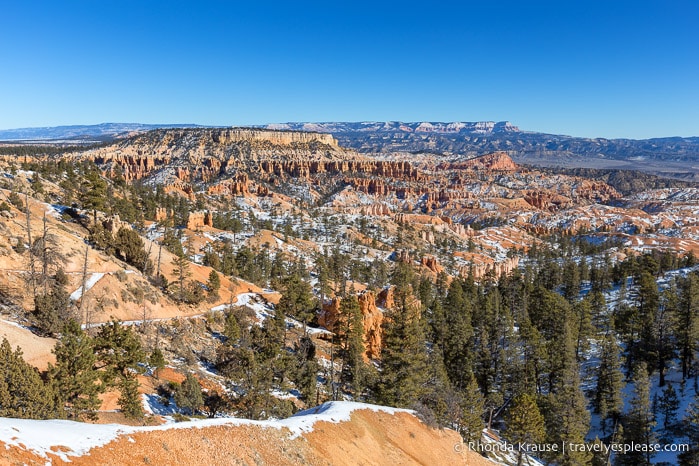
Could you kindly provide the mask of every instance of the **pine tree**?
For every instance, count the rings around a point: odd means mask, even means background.
[[[216,270],[211,270],[208,277],[207,285],[208,293],[212,298],[217,299],[219,295],[218,294],[221,284],[220,278]]]
[[[657,350],[655,330],[655,324],[657,320],[660,302],[660,296],[655,278],[648,271],[644,270],[641,274],[638,284],[638,293],[637,304],[640,328],[638,341],[634,343],[631,351],[636,354],[638,358],[646,363],[649,367],[653,368],[657,359]]]
[[[685,278],[679,281],[680,298],[674,332],[676,336],[678,349],[682,368],[683,379],[688,379],[694,359],[695,349],[699,340],[699,293],[699,277],[696,273],[692,273]]]
[[[342,377],[342,381],[350,385],[356,397],[362,393],[365,383],[364,356],[365,350],[363,341],[364,331],[363,318],[357,297],[351,290],[350,295],[341,300],[340,305],[340,315],[345,328],[342,337],[343,345],[342,358],[343,356]]]
[[[516,445],[540,445],[545,439],[546,434],[545,427],[544,418],[540,411],[535,398],[531,394],[523,393],[513,399],[506,414],[506,427],[504,433],[505,437],[512,443]],[[526,452],[519,448],[517,463],[518,466],[523,465],[523,457]]]
[[[3,338],[0,348],[0,416],[5,417],[35,419],[46,419],[58,415],[53,399],[51,387],[44,384],[38,371],[33,367],[25,362],[19,347],[13,352],[7,339]]]
[[[228,341],[232,343],[237,341],[241,336],[241,329],[237,317],[234,312],[228,311],[225,316],[224,329],[224,334],[228,340]]]
[[[103,378],[107,384],[112,384],[118,379],[129,376],[135,372],[139,371],[138,363],[145,361],[145,356],[139,339],[130,327],[123,325],[115,319],[101,326],[94,343],[95,354],[104,371]]]
[[[469,378],[472,374],[471,369],[474,360],[473,349],[474,332],[471,320],[472,309],[470,303],[459,280],[453,280],[451,284],[443,305],[446,335],[436,335],[437,339],[444,341],[443,354],[446,369],[452,383],[458,390],[467,386],[470,381]]]
[[[307,336],[302,336],[299,341],[295,346],[296,370],[292,373],[293,381],[301,393],[303,398],[306,402],[307,406],[314,402],[317,392],[317,374],[320,369],[315,357],[316,353],[316,347],[312,340]]]
[[[143,409],[140,394],[138,390],[139,385],[138,380],[134,377],[127,377],[121,379],[119,386],[120,392],[120,396],[118,400],[118,404],[126,418],[131,419],[141,419],[143,416]]]
[[[689,450],[678,455],[678,458],[680,466],[696,466],[699,462],[699,394],[697,394],[688,409],[683,421],[685,433],[689,440]]]
[[[483,415],[485,411],[485,400],[474,377],[471,377],[468,385],[462,393],[462,399],[460,405],[460,419],[459,432],[466,443],[476,443],[480,441],[482,431],[484,427]]]
[[[568,302],[573,303],[577,301],[580,293],[581,283],[580,271],[578,266],[573,260],[567,260],[563,267],[562,279],[563,283],[563,295]]]
[[[583,353],[589,349],[589,339],[594,332],[594,328],[592,325],[592,305],[589,299],[584,299],[573,304],[573,313],[575,316],[577,321],[577,325],[574,333],[576,337],[575,348],[576,361],[582,361],[583,357]]]
[[[174,272],[178,284],[177,293],[177,299],[181,302],[186,302],[186,280],[191,276],[191,272],[189,270],[190,262],[182,250],[181,253],[177,254],[173,260]]]
[[[149,261],[148,254],[145,249],[143,241],[137,232],[129,228],[121,228],[115,236],[113,245],[117,256],[129,264],[134,266],[144,272],[152,272],[152,263]]]
[[[43,335],[56,335],[65,323],[70,317],[70,313],[69,309],[70,301],[69,295],[62,284],[55,283],[51,288],[50,293],[40,294],[34,297],[34,318],[37,326]]]
[[[635,369],[633,380],[634,385],[633,396],[630,403],[630,409],[623,418],[624,432],[624,443],[630,444],[632,443],[649,445],[655,443],[656,439],[653,429],[656,424],[650,403],[650,384],[646,363],[640,362]],[[632,451],[617,457],[618,465],[650,465],[653,452],[642,452]]]
[[[655,367],[658,371],[659,375],[659,387],[665,386],[665,377],[667,362],[675,358],[675,344],[673,332],[678,306],[677,289],[674,283],[671,287],[663,291],[659,308],[656,317],[653,328],[656,361],[654,361]]]
[[[607,424],[607,420],[611,419],[616,422],[620,417],[623,406],[623,399],[622,390],[624,385],[623,376],[621,370],[620,349],[613,335],[608,333],[603,341],[602,345],[599,364],[597,370],[597,384],[593,401],[593,405],[597,413],[600,414],[600,421],[603,432],[606,431]]]
[[[185,410],[190,414],[194,414],[204,403],[201,387],[197,379],[191,374],[187,374],[185,379],[175,390],[174,400],[178,407]]]
[[[97,225],[97,211],[104,209],[106,199],[107,183],[100,175],[96,167],[94,167],[85,174],[85,182],[83,185],[82,199],[84,208],[93,212],[93,225]]]
[[[127,417],[138,418],[142,415],[140,405],[136,375],[141,370],[139,363],[144,362],[146,358],[139,339],[130,327],[123,326],[119,321],[113,320],[101,327],[95,339],[95,354],[103,369],[100,375],[106,385],[117,387],[121,390],[121,396],[118,401],[121,408]]]
[[[428,387],[427,393],[422,398],[421,403],[427,407],[432,413],[435,418],[437,425],[459,430],[460,420],[460,410],[459,405],[463,399],[459,395],[452,387],[444,366],[442,353],[438,346],[434,346],[428,357],[426,386]]]
[[[100,405],[99,394],[103,392],[105,387],[103,383],[98,383],[101,374],[95,368],[95,357],[93,340],[82,330],[76,321],[70,320],[63,330],[61,338],[53,350],[56,357],[56,367],[50,365],[48,370],[50,383],[53,387],[58,406],[64,407],[66,416],[71,419],[82,420],[96,420],[96,412]]]
[[[166,362],[163,354],[161,350],[156,347],[151,353],[148,359],[148,363],[153,369],[154,367],[153,373],[154,377],[158,380],[160,370],[165,367]]]
[[[412,297],[404,287],[396,290],[396,306],[386,316],[384,320],[385,329],[384,344],[382,351],[381,372],[376,389],[376,398],[379,403],[399,407],[412,407],[426,394],[426,381],[429,375],[426,369],[427,357],[423,327],[420,317],[419,309],[410,301]]]
[[[558,348],[563,355],[560,376],[549,394],[545,397],[544,414],[546,420],[548,441],[560,445],[577,444],[582,444],[589,429],[590,414],[587,410],[587,402],[580,387],[580,380],[574,352],[574,344],[572,338],[568,337],[565,341],[565,346]],[[571,466],[588,463],[591,455],[587,452],[560,448],[558,452],[550,452],[548,459],[555,461],[562,465],[567,465]]]
[[[664,389],[662,395],[658,401],[658,407],[660,412],[663,416],[663,428],[667,430],[675,418],[680,404],[679,399],[675,390],[671,384],[667,384]]]
[[[291,316],[303,322],[305,331],[306,324],[312,320],[315,315],[315,305],[310,284],[302,278],[299,273],[292,273],[283,280],[284,291],[276,307],[281,313]]]

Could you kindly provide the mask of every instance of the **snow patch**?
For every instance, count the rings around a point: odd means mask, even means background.
[[[83,287],[81,286],[70,295],[70,299],[73,301],[76,301],[82,297],[83,293],[89,291],[106,273],[97,272],[99,273],[94,273],[86,280],[85,285],[85,291],[83,291]]]
[[[257,421],[233,418],[215,418],[155,426],[136,427],[112,424],[97,425],[63,420],[32,420],[0,418],[0,441],[22,449],[31,451],[49,460],[48,453],[56,455],[66,462],[70,461],[69,456],[81,456],[87,453],[93,448],[105,445],[120,436],[143,432],[231,425],[255,425],[268,428],[288,429],[293,439],[304,433],[312,431],[315,423],[320,421],[336,423],[350,420],[352,412],[359,410],[369,410],[391,414],[402,412],[413,413],[409,410],[372,405],[355,402],[344,402],[334,401],[298,413],[290,418],[278,421]],[[162,406],[157,398],[146,396],[143,401],[144,407],[148,412],[169,411],[168,407]],[[53,451],[52,447],[64,446],[68,451]]]

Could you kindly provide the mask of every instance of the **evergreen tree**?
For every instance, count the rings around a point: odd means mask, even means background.
[[[685,433],[689,440],[689,450],[678,455],[678,458],[680,466],[696,466],[699,462],[699,394],[697,394],[688,409],[683,421]]]
[[[34,297],[34,317],[36,325],[43,335],[56,335],[65,323],[70,317],[69,307],[70,303],[69,295],[63,286],[56,282],[52,287],[50,292],[46,294],[40,294]]]
[[[139,370],[138,363],[145,361],[145,356],[139,339],[131,327],[122,325],[118,320],[114,319],[106,324],[102,325],[95,339],[94,348],[96,357],[100,363],[100,367],[104,369],[103,378],[108,384],[112,384],[117,379],[128,377]]]
[[[447,333],[443,335],[436,335],[437,340],[444,342],[443,350],[445,366],[452,383],[458,390],[466,387],[470,381],[469,378],[472,374],[471,370],[474,361],[473,348],[474,331],[472,326],[471,317],[472,311],[469,298],[464,291],[462,284],[459,280],[453,280],[451,284],[443,305],[444,313],[444,329]]]
[[[674,284],[670,287],[662,292],[660,304],[653,327],[654,340],[654,353],[657,359],[653,362],[659,374],[659,387],[665,386],[665,377],[668,361],[674,359],[675,355],[675,344],[673,330],[678,307],[677,289]]]
[[[283,293],[276,307],[282,314],[291,316],[303,322],[304,326],[304,330],[307,323],[311,321],[315,315],[315,305],[310,284],[302,278],[299,273],[293,273],[286,277],[283,284],[284,288]]]
[[[293,380],[300,392],[307,405],[309,405],[315,401],[317,390],[317,374],[319,370],[319,366],[315,358],[316,348],[312,340],[307,336],[302,336],[296,345],[295,350],[296,361],[297,365],[293,375]]]
[[[351,290],[350,295],[340,301],[340,315],[345,328],[342,337],[343,345],[342,358],[343,356],[342,377],[342,382],[349,384],[356,397],[362,393],[365,383],[364,377],[365,372],[364,354],[365,350],[363,341],[364,331],[363,318],[357,297]]]
[[[485,409],[485,400],[474,377],[471,377],[468,385],[462,393],[462,398],[460,404],[460,413],[459,432],[466,443],[476,443],[480,441],[482,431],[484,427],[483,416]]]
[[[376,398],[379,403],[399,407],[412,407],[426,394],[426,382],[428,375],[426,368],[427,358],[424,333],[419,311],[415,303],[410,301],[412,297],[404,287],[396,290],[396,306],[388,312],[384,321],[384,346],[382,350],[381,372],[376,389]]]
[[[637,358],[646,363],[648,367],[654,368],[657,357],[657,350],[655,329],[655,325],[658,315],[660,300],[660,296],[655,278],[649,271],[643,270],[639,279],[637,305],[640,328],[638,341],[634,341],[630,350]]]
[[[451,386],[443,361],[443,357],[440,348],[435,346],[428,356],[427,373],[428,375],[426,383],[428,389],[427,393],[423,396],[421,401],[432,413],[435,418],[437,425],[458,430],[461,423],[460,418],[460,405],[462,398]]]
[[[190,261],[182,250],[173,260],[174,272],[178,284],[177,289],[177,299],[181,302],[185,302],[187,293],[186,288],[186,281],[191,276],[191,272],[189,271]]]
[[[594,327],[592,325],[592,305],[590,300],[587,298],[577,302],[573,306],[573,313],[577,321],[575,332],[576,337],[575,346],[576,361],[583,361],[583,353],[589,349],[589,339],[592,335],[594,331]]]
[[[120,395],[118,402],[122,412],[127,419],[141,419],[144,414],[140,394],[138,390],[139,384],[137,378],[128,377],[126,378],[122,378],[119,385]]]
[[[94,344],[92,338],[84,332],[76,321],[70,320],[63,330],[62,335],[53,351],[56,357],[56,367],[50,365],[48,370],[50,382],[53,387],[58,406],[64,407],[65,413],[69,419],[84,420],[93,420],[97,417],[96,412],[100,405],[99,394],[103,392],[105,387],[103,383],[99,383],[100,373],[95,368],[95,359]]]
[[[513,399],[506,414],[506,427],[504,433],[505,437],[512,443],[516,445],[540,445],[545,439],[546,434],[545,427],[544,418],[540,411],[535,398],[531,394],[523,393]],[[523,465],[523,457],[526,452],[519,448],[517,462],[517,466]]]
[[[630,409],[623,418],[624,432],[624,443],[629,444],[633,443],[649,445],[656,442],[654,431],[655,421],[650,402],[650,384],[646,363],[640,362],[635,369],[633,380],[634,385],[633,396],[630,403]],[[653,452],[632,451],[617,457],[618,465],[650,465]]]
[[[93,225],[97,225],[97,211],[104,209],[106,198],[107,200],[107,183],[100,175],[96,167],[92,167],[85,175],[85,182],[82,186],[83,190],[81,197],[83,202],[83,208],[93,211]]]
[[[596,412],[600,415],[600,419],[602,430],[606,432],[607,420],[617,421],[620,417],[623,406],[623,398],[622,391],[624,384],[621,368],[620,349],[615,339],[612,334],[607,334],[602,343],[599,366],[597,368],[597,384],[593,401],[593,405]]]
[[[216,270],[211,270],[208,277],[207,285],[208,293],[212,298],[217,299],[219,295],[218,294],[221,284],[220,278]]]
[[[51,387],[44,384],[38,371],[33,367],[25,362],[19,347],[13,352],[7,339],[3,338],[0,348],[0,416],[5,417],[33,419],[47,419],[62,414],[56,410]]]
[[[663,428],[667,430],[675,418],[680,404],[679,399],[675,390],[671,384],[667,384],[664,389],[662,395],[658,401],[658,408],[663,417]]]
[[[139,235],[131,229],[122,227],[117,233],[114,239],[114,246],[116,254],[119,258],[132,265],[142,271],[147,273],[152,272],[152,264],[148,258],[148,254],[145,249],[143,241]]]
[[[145,361],[145,355],[142,349],[140,341],[131,327],[122,326],[118,320],[113,320],[101,327],[95,339],[95,354],[102,367],[101,376],[106,385],[117,387],[121,390],[121,395],[118,401],[121,408],[127,417],[138,418],[142,416],[140,405],[140,397],[137,390],[138,386],[136,375],[141,369],[138,364]]]
[[[685,278],[679,280],[679,288],[680,296],[677,315],[674,332],[676,336],[679,355],[682,368],[683,379],[687,379],[690,375],[690,371],[695,358],[695,350],[699,341],[699,276],[695,273],[691,273]]]
[[[580,387],[580,380],[573,347],[573,342],[569,338],[567,346],[558,349],[564,356],[563,363],[561,367],[561,375],[553,389],[545,398],[544,415],[546,419],[547,435],[550,443],[556,443],[561,447],[558,452],[547,452],[548,459],[563,465],[573,466],[588,463],[591,456],[589,452],[570,449],[563,449],[561,445],[576,444],[582,444],[589,429],[590,414],[587,410],[587,402]]]
[[[190,414],[195,414],[204,403],[201,387],[197,379],[193,375],[188,373],[184,381],[175,389],[174,400],[178,407],[185,410]]]
[[[232,343],[237,341],[241,336],[241,330],[239,322],[237,317],[234,312],[228,311],[225,316],[224,329],[224,334],[228,340]]]
[[[165,367],[166,362],[163,354],[161,350],[156,347],[151,353],[148,359],[148,364],[154,368],[153,373],[156,379],[158,379],[160,370]]]
[[[569,303],[573,303],[577,301],[580,293],[581,283],[580,270],[577,264],[571,260],[567,260],[564,265],[562,274],[563,288],[563,295]]]

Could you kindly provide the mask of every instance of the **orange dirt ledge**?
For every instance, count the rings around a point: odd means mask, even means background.
[[[162,465],[233,465],[254,464],[277,465],[394,465],[399,464],[491,466],[495,464],[471,451],[462,451],[461,437],[454,431],[429,428],[411,414],[401,412],[393,414],[365,409],[352,412],[350,422],[333,423],[324,421],[316,422],[313,430],[293,439],[288,430],[258,425],[219,426],[183,428],[123,434],[115,440],[103,446],[94,448],[82,457],[68,456],[71,465],[135,465],[139,464]],[[0,447],[0,465],[47,465],[47,459],[16,446]],[[57,456],[48,453],[51,465],[67,464]],[[66,451],[59,447],[54,451]]]

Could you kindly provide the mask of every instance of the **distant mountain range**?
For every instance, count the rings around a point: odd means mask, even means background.
[[[635,169],[671,177],[692,180],[699,179],[699,137],[673,137],[642,140],[623,139],[587,138],[523,131],[509,122],[421,122],[405,123],[401,122],[315,123],[294,123],[272,124],[263,127],[271,129],[315,131],[332,133],[341,145],[366,153],[405,152],[439,154],[451,160],[465,159],[497,151],[504,151],[519,163],[550,167],[571,168]]]
[[[78,125],[47,127],[24,128],[0,130],[0,141],[40,141],[73,140],[77,142],[87,139],[98,140],[110,140],[121,136],[125,136],[135,132],[143,132],[160,128],[169,128],[196,127],[200,125],[188,124],[151,124],[129,123],[103,123],[95,125]]]
[[[638,169],[673,177],[692,178],[699,177],[699,137],[673,137],[642,140],[622,139],[588,138],[523,131],[509,122],[390,122],[301,122],[260,125],[254,127],[278,130],[331,133],[342,145],[364,153],[374,154],[392,152],[432,153],[453,159],[469,158],[497,151],[505,151],[518,162],[542,166]],[[0,141],[39,141],[60,140],[67,142],[105,141],[159,128],[198,127],[192,124],[167,124],[106,123],[97,125],[84,125],[0,130]]]

